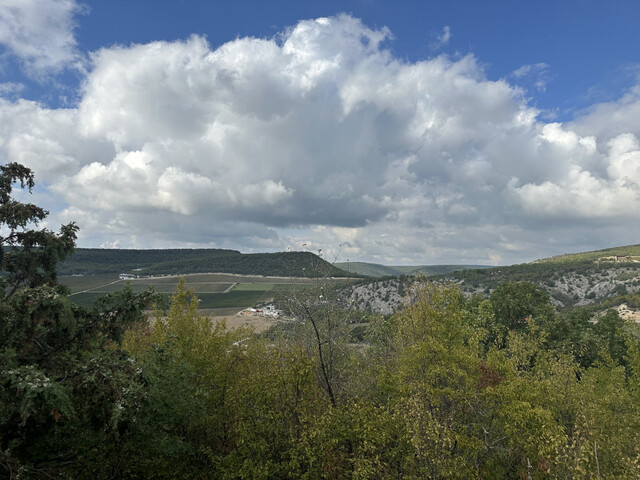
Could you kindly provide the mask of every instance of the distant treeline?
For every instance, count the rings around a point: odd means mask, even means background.
[[[78,248],[70,258],[60,265],[58,273],[62,275],[112,273],[134,273],[142,275],[180,274],[213,272],[275,276],[313,277],[326,276],[343,277],[350,274],[330,264],[318,256],[310,252],[287,252],[244,254],[236,250],[224,249],[150,249],[146,250],[124,249],[94,249]]]

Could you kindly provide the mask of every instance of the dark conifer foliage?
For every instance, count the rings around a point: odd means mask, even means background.
[[[1,249],[0,308],[0,475],[15,478],[54,478],[76,471],[75,478],[113,478],[129,425],[140,404],[144,381],[119,347],[120,338],[129,324],[141,318],[142,309],[149,300],[149,294],[136,295],[126,290],[102,299],[89,311],[70,303],[64,287],[56,283],[57,265],[74,250],[77,227],[72,223],[62,226],[59,233],[33,227],[46,218],[48,212],[32,204],[16,201],[11,194],[15,184],[30,191],[34,186],[34,175],[27,167],[12,163],[0,168],[0,224],[3,234],[0,238]]]

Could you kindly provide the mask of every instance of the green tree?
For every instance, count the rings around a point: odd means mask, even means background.
[[[592,366],[598,357],[602,342],[598,337],[594,330],[592,321],[592,315],[586,308],[578,308],[562,312],[555,317],[555,321],[548,326],[548,345],[551,349],[561,351],[571,355],[577,360],[581,367],[587,367]]]
[[[235,405],[230,393],[239,379],[242,366],[246,362],[245,345],[252,333],[247,328],[227,331],[224,321],[217,321],[198,312],[198,299],[194,290],[186,288],[185,280],[181,277],[166,316],[157,310],[152,327],[145,321],[125,333],[123,346],[153,378],[146,404],[150,412],[169,413],[169,417],[162,416],[162,430],[156,433],[156,450],[151,454],[155,464],[146,468],[160,478],[174,478],[177,471],[189,472],[191,477],[197,472],[210,471],[215,478],[221,478],[225,471],[225,457],[235,446],[233,423]],[[157,418],[147,415],[146,420],[150,433]],[[170,471],[163,471],[161,467],[167,464],[174,466]]]
[[[144,379],[118,346],[126,325],[140,317],[148,296],[125,291],[103,298],[89,311],[70,303],[65,288],[56,283],[56,264],[74,250],[77,227],[73,223],[63,226],[58,234],[45,229],[31,229],[48,216],[46,211],[34,205],[17,201],[11,195],[14,184],[31,191],[34,185],[33,173],[26,167],[13,163],[0,168],[0,256],[0,470],[11,479],[23,473],[32,478],[48,478],[67,475],[103,478],[119,474],[130,443],[133,420],[140,407],[144,391]]]
[[[550,303],[548,294],[529,282],[505,282],[498,286],[491,294],[490,299],[497,322],[510,330],[519,330],[524,328],[528,325],[528,320],[535,318],[537,320],[548,321],[553,315],[553,308]]]
[[[480,383],[482,379],[482,367],[480,341],[484,333],[465,319],[464,300],[456,286],[429,284],[418,293],[414,304],[393,317],[393,359],[387,366],[390,406],[402,425],[399,441],[403,446],[402,469],[412,478],[475,478],[484,447],[480,431],[480,422],[477,412],[482,412]]]
[[[30,169],[16,163],[11,163],[5,166],[0,166],[0,227],[3,234],[0,238],[0,286],[5,298],[10,297],[22,286],[34,287],[55,281],[57,264],[71,253],[75,245],[77,226],[73,223],[62,226],[58,235],[46,229],[36,230],[27,227],[36,225],[48,215],[47,211],[33,204],[20,202],[12,198],[13,185],[19,183],[21,188],[27,188],[30,193],[34,186],[34,176]]]
[[[626,337],[630,334],[627,330],[636,327],[631,325],[626,321],[620,317],[617,311],[610,309],[602,316],[598,318],[596,323],[593,328],[595,334],[599,337],[602,347],[606,350],[613,360],[622,365],[626,365],[627,345]]]

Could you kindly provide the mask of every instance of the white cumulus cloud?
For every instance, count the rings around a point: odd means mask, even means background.
[[[57,72],[77,61],[79,56],[74,35],[74,16],[83,9],[75,0],[3,0],[0,4],[0,45],[19,58],[27,70],[31,73],[39,76],[53,72]]]
[[[571,123],[544,123],[527,101],[523,90],[506,79],[489,80],[480,62],[472,55],[453,59],[443,55],[415,62],[395,58],[385,46],[393,39],[387,28],[372,29],[353,17],[344,15],[303,21],[272,39],[238,38],[214,49],[199,35],[180,41],[112,47],[93,52],[77,108],[51,110],[29,100],[0,101],[0,157],[32,166],[39,180],[59,196],[65,207],[53,210],[53,221],[77,220],[81,228],[81,244],[133,246],[219,246],[246,250],[275,250],[306,243],[333,253],[339,244],[350,257],[389,263],[486,263],[525,260],[535,247],[553,253],[567,244],[573,249],[582,242],[631,243],[640,230],[627,224],[640,212],[639,120],[636,88],[618,102],[597,106]]]

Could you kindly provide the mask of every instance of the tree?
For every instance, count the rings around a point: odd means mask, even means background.
[[[334,285],[326,276],[318,279],[315,287],[299,291],[291,292],[282,305],[287,313],[298,321],[294,333],[298,342],[302,344],[307,352],[309,357],[314,359],[317,366],[316,372],[318,384],[326,393],[331,404],[334,408],[343,400],[344,386],[348,381],[349,376],[347,370],[350,358],[351,352],[347,346],[351,329],[350,324],[357,312],[345,308],[342,301],[338,296]]]
[[[390,319],[393,339],[384,374],[385,384],[380,384],[387,392],[387,404],[400,423],[397,442],[402,453],[399,462],[405,475],[411,478],[474,478],[474,470],[481,459],[484,446],[479,431],[485,409],[480,403],[483,365],[479,356],[482,331],[466,318],[463,308],[465,302],[458,289],[452,285],[428,284],[416,292],[414,303]]]
[[[632,328],[632,324],[621,318],[616,310],[609,309],[604,316],[599,317],[593,328],[595,334],[599,337],[603,347],[608,353],[618,364],[627,365],[626,357],[627,353],[627,337],[631,335],[625,330]]]
[[[525,328],[529,319],[534,318],[537,320],[547,321],[553,314],[553,308],[550,303],[548,294],[529,282],[505,282],[495,289],[490,298],[496,321],[500,324],[511,330],[517,330]]]
[[[153,377],[147,402],[151,416],[145,414],[144,421],[151,432],[161,418],[162,428],[154,433],[150,439],[154,444],[151,455],[153,460],[146,470],[157,478],[175,478],[177,471],[199,470],[214,472],[215,478],[221,478],[222,460],[234,444],[232,421],[236,405],[231,403],[230,392],[239,379],[242,366],[247,360],[244,344],[252,332],[243,328],[227,331],[224,321],[215,321],[213,317],[201,315],[198,311],[198,299],[194,290],[186,288],[184,279],[180,278],[176,291],[172,296],[169,310],[166,315],[156,310],[153,326],[143,322],[125,334],[123,347],[134,356],[145,372]],[[160,468],[169,463],[173,465],[172,470],[162,472]]]
[[[61,476],[102,478],[117,475],[124,463],[134,420],[144,394],[144,378],[119,347],[120,338],[128,324],[140,318],[149,294],[134,295],[130,289],[102,298],[89,311],[70,303],[66,288],[56,283],[56,265],[74,250],[77,226],[73,223],[62,226],[59,233],[33,227],[46,218],[48,212],[34,204],[18,202],[11,195],[15,184],[30,191],[35,186],[32,170],[12,162],[0,168],[0,293],[0,472],[13,479],[20,473],[35,479]]]
[[[47,211],[33,204],[19,202],[11,197],[13,185],[18,182],[21,188],[27,188],[30,193],[35,185],[33,171],[15,162],[0,167],[0,233],[4,230],[8,233],[0,237],[0,271],[3,275],[0,282],[5,298],[12,295],[22,286],[34,287],[56,281],[56,265],[74,250],[77,229],[76,223],[70,223],[61,227],[59,235],[46,229],[36,230],[28,228],[31,224],[36,225],[48,215]]]

